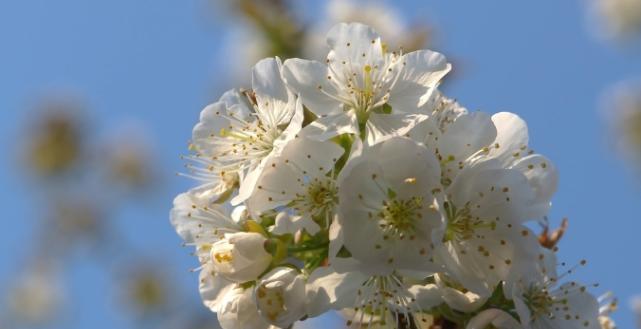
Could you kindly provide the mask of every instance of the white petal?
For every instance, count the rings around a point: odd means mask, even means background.
[[[358,121],[354,111],[347,111],[320,117],[301,130],[300,135],[309,138],[324,141],[342,134],[348,134],[359,135],[359,130]]]
[[[306,291],[307,298],[307,314],[312,317],[320,315],[330,309],[338,310],[349,307],[353,307],[359,290],[368,277],[358,272],[353,272],[337,273],[330,267],[321,267],[314,270],[308,279]]]
[[[230,217],[227,211],[224,207],[210,203],[198,197],[191,193],[183,193],[174,198],[174,205],[171,211],[170,218],[171,222],[179,236],[187,243],[212,243],[220,239],[223,231],[236,231],[241,229]],[[220,230],[222,233],[215,233]]]
[[[527,124],[520,117],[515,114],[507,112],[501,112],[493,115],[492,120],[497,130],[497,134],[494,147],[490,149],[490,157],[498,159],[503,166],[509,165],[525,151],[527,150],[529,140]]]
[[[550,201],[553,195],[557,191],[559,177],[557,169],[551,161],[542,155],[536,154],[531,154],[515,162],[512,168],[521,171],[529,181],[530,186],[534,189],[536,196],[536,203],[538,206],[533,207],[531,216],[540,218],[546,215],[550,207]]]
[[[251,116],[253,112],[253,105],[250,103],[248,98],[237,89],[233,89],[226,92],[221,96],[220,101],[226,105],[227,109],[227,114],[243,120],[252,120]]]
[[[294,166],[300,172],[312,178],[323,176],[333,168],[336,161],[341,157],[344,152],[343,148],[333,142],[328,141],[324,142],[318,141],[303,137],[299,137],[291,141],[283,151],[281,156],[289,165]]]
[[[305,106],[316,115],[326,115],[340,112],[340,102],[332,98],[325,94],[337,95],[338,93],[333,84],[328,82],[328,71],[327,66],[319,62],[299,59],[289,59],[285,61],[283,68],[283,76],[288,86],[296,92],[302,100]]]
[[[466,329],[484,329],[490,326],[499,329],[522,329],[521,325],[509,314],[501,310],[497,309],[489,309],[481,312],[473,317],[469,322],[466,327]]]
[[[450,71],[451,66],[442,54],[428,50],[421,50],[405,54],[400,60],[404,65],[399,78],[391,92],[389,102],[395,112],[415,113],[430,100],[439,82]]]
[[[227,113],[227,108],[224,102],[220,102],[220,101],[209,105],[202,110],[200,114],[200,122],[193,128],[192,137],[193,143],[197,148],[198,151],[202,152],[210,147],[210,141],[213,136],[218,136],[223,128],[227,128],[229,125],[229,120],[224,117]]]
[[[371,113],[366,124],[366,140],[368,145],[373,145],[392,137],[399,136],[406,136],[415,126],[428,119],[428,117],[424,115],[410,115],[402,113],[383,114],[381,113]]]
[[[493,219],[497,217],[504,223],[529,220],[530,208],[535,196],[533,191],[530,187],[526,178],[521,172],[511,169],[494,169],[490,161],[479,165],[462,170],[448,189],[448,193],[455,205],[461,207],[468,203],[472,214],[481,218]]]
[[[438,127],[436,123],[431,116],[428,120],[424,120],[420,122],[408,132],[407,132],[406,136],[411,139],[426,146],[429,150],[435,151],[438,147],[438,142],[440,139],[442,134]]]
[[[327,35],[327,43],[333,53],[327,57],[332,57],[332,62],[338,65],[344,61],[354,69],[358,69],[359,73],[366,64],[373,66],[380,63],[383,59],[383,52],[380,37],[371,27],[360,23],[339,23],[330,30]],[[342,68],[339,65],[338,69]]]
[[[427,310],[439,305],[444,302],[439,287],[433,284],[428,284],[426,285],[415,285],[411,286],[408,290],[412,296],[414,301],[418,307],[422,310]]]
[[[284,212],[280,212],[276,217],[274,226],[269,229],[271,233],[280,235],[285,234],[295,234],[300,231],[305,230],[310,234],[314,235],[320,230],[320,226],[310,218],[306,217],[296,216],[292,216]]]
[[[221,275],[216,275],[211,264],[202,269],[199,275],[199,291],[204,304],[214,312],[218,312],[218,309],[222,306],[221,303],[226,293],[230,291],[234,286],[232,282],[225,279]]]
[[[439,274],[434,276],[436,285],[438,286],[445,302],[452,308],[459,311],[469,313],[474,312],[484,304],[487,299],[472,292],[468,292],[464,293],[456,289],[448,287]]]
[[[282,65],[280,60],[277,56],[276,58],[267,58],[260,61],[255,65],[252,71],[252,88],[255,93],[258,107],[257,113],[263,123],[270,127],[274,127],[288,123],[295,110],[294,101],[294,96],[287,88],[281,76],[281,69]]]
[[[489,115],[482,112],[474,112],[459,117],[453,122],[439,140],[438,148],[441,155],[444,159],[453,158],[456,165],[459,161],[464,161],[473,154],[492,143],[495,139],[497,134],[496,129]]]

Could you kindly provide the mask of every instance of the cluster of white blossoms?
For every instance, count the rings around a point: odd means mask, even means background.
[[[601,328],[599,301],[577,282],[568,281],[565,274],[557,275],[555,251],[544,248],[526,224],[544,220],[559,178],[553,162],[529,149],[527,124],[515,114],[470,112],[436,89],[451,67],[443,55],[426,49],[408,53],[390,50],[375,31],[366,25],[339,23],[326,36],[330,50],[324,62],[290,58],[283,63],[277,58],[263,59],[253,67],[252,90],[230,90],[219,101],[205,108],[193,132],[192,153],[188,158],[189,175],[203,184],[176,197],[170,220],[186,243],[195,247],[200,264],[200,292],[205,303],[217,316],[223,329],[259,328],[291,328],[296,322],[334,310],[344,315],[349,328],[470,328],[527,328],[538,329]]]

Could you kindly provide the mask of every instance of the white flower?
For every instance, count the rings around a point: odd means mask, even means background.
[[[333,175],[335,163],[345,151],[334,142],[322,142],[304,138],[294,138],[283,150],[281,155],[268,162],[262,174],[258,179],[256,184],[257,188],[247,202],[248,209],[256,215],[268,210],[283,206],[287,206],[306,221],[313,219],[324,221],[326,228],[331,221],[338,198],[338,187]]]
[[[560,285],[555,275],[539,275],[535,273],[529,273],[505,289],[506,296],[514,301],[516,311],[520,319],[520,322],[524,329],[600,329],[599,314],[599,304],[596,298],[587,291],[587,287],[573,281]]]
[[[226,294],[220,303],[220,307],[215,310],[222,329],[278,329],[272,326],[259,314],[252,289],[236,286]]]
[[[395,137],[363,150],[363,154],[351,160],[351,169],[346,173],[339,186],[339,208],[338,223],[341,227],[343,243],[354,259],[361,263],[361,270],[374,274],[388,274],[395,270],[432,271],[438,268],[433,259],[433,232],[443,225],[434,193],[439,191],[440,172],[438,162],[433,154],[422,146],[406,138]]]
[[[305,314],[305,280],[302,275],[292,268],[279,267],[274,269],[265,275],[257,285],[255,289],[255,299],[260,314],[269,322],[281,328],[288,328],[295,322],[301,319]]]
[[[519,171],[508,169],[494,169],[491,161],[462,170],[447,190],[447,199],[442,206],[446,219],[443,243],[438,245],[437,252],[439,260],[445,264],[448,272],[466,288],[484,296],[490,296],[499,283],[506,280],[515,270],[524,268],[525,264],[537,264],[541,248],[534,233],[521,224],[527,217],[534,194],[525,176]],[[489,168],[484,164],[490,164]]]
[[[251,195],[256,181],[269,157],[277,155],[302,127],[302,106],[284,84],[280,75],[281,65],[279,58],[260,60],[253,69],[252,83],[253,91],[242,92],[231,90],[224,94],[220,101],[206,107],[201,114],[200,123],[195,126],[193,133],[193,144],[197,154],[189,158],[201,166],[193,169],[193,176],[204,181],[204,188],[209,191],[226,191],[234,187],[236,182],[240,182],[239,193],[232,201],[236,205]]]
[[[409,283],[414,280],[397,273],[385,275],[371,275],[357,271],[339,273],[329,266],[317,269],[309,276],[307,289],[308,315],[314,316],[330,309],[340,310],[345,309],[352,309],[351,316],[347,322],[347,326],[376,323],[383,328],[397,328],[400,322],[411,318],[416,323],[426,323],[430,318],[421,312],[443,303],[438,286],[432,284],[424,285]]]
[[[521,329],[522,327],[517,320],[513,318],[510,314],[498,309],[487,309],[474,316],[469,322],[466,327],[466,329],[484,329],[488,328],[507,329]]]
[[[368,142],[373,143],[377,134],[391,130],[397,134],[404,135],[408,120],[412,124],[417,124],[416,120],[408,119],[408,114],[419,114],[419,108],[427,103],[442,77],[451,69],[443,55],[427,50],[416,51],[408,54],[390,53],[378,34],[368,26],[357,23],[346,24],[342,23],[333,27],[327,35],[327,43],[331,49],[327,57],[326,65],[319,62],[299,59],[289,59],[284,64],[283,75],[289,85],[299,94],[307,108],[320,118],[311,125],[318,127],[322,133],[314,132],[325,138],[344,133],[359,134],[363,127],[368,135]],[[392,109],[391,113],[385,113],[384,104],[389,104]]]
[[[243,231],[241,226],[232,219],[225,208],[219,205],[210,205],[208,201],[198,197],[193,193],[187,193],[179,194],[174,201],[174,206],[171,212],[171,223],[184,241],[186,245],[195,246],[196,254],[201,264],[201,271],[199,277],[199,289],[204,305],[215,311],[225,293],[232,287],[232,283],[215,272],[211,256],[212,245],[224,238],[225,234]]]
[[[215,271],[229,280],[240,283],[252,281],[258,278],[260,274],[264,272],[270,264],[272,259],[272,255],[265,250],[264,246],[267,239],[259,233],[249,232],[240,232],[236,233],[225,234],[225,238],[213,244],[211,248],[211,255],[213,267]]]

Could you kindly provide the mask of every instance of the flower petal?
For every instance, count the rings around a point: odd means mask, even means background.
[[[338,113],[341,109],[341,102],[327,95],[337,95],[338,93],[333,84],[330,83],[327,78],[328,74],[327,66],[319,62],[300,59],[289,59],[285,61],[283,68],[283,76],[288,86],[296,92],[302,100],[304,105],[313,113],[320,116]]]
[[[421,107],[427,103],[433,95],[440,81],[450,70],[451,66],[442,54],[428,50],[418,50],[404,55],[400,60],[403,64],[403,68],[397,81],[390,93],[389,103],[395,112],[417,113]]]

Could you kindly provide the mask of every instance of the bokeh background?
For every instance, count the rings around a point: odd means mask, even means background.
[[[472,110],[516,112],[528,121],[532,148],[550,157],[562,173],[550,221],[556,227],[567,216],[570,224],[560,244],[560,259],[572,264],[586,258],[590,265],[571,275],[577,280],[600,284],[595,293],[614,292],[621,304],[614,317],[621,329],[638,326],[636,295],[641,293],[641,83],[641,5],[639,0],[507,1],[369,1],[203,0],[122,0],[100,1],[72,0],[22,0],[0,2],[0,204],[0,328],[145,328],[192,329],[217,328],[214,315],[201,306],[197,290],[196,259],[185,249],[167,221],[173,197],[195,183],[174,173],[186,171],[179,156],[186,153],[192,129],[202,108],[230,87],[247,85],[251,65],[262,56],[323,58],[325,31],[337,20],[361,21],[374,25],[385,39],[408,50],[425,46],[446,54],[455,67],[443,85],[444,91]],[[342,321],[332,315],[307,323],[299,328],[340,328]]]

